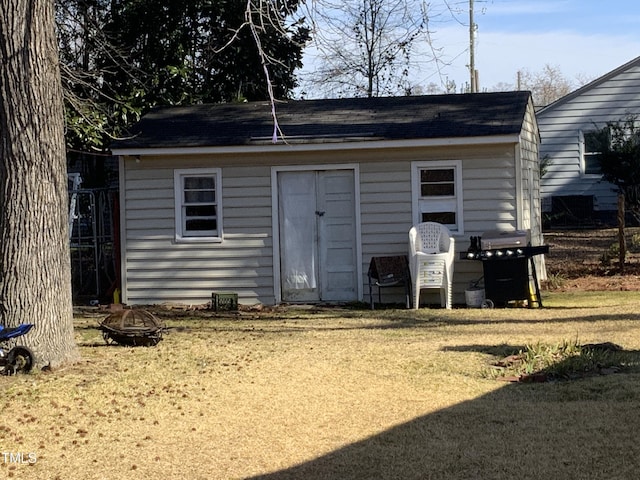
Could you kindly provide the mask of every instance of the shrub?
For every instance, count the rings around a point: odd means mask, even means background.
[[[607,251],[602,254],[600,258],[600,263],[604,266],[610,266],[613,261],[617,261],[619,258],[619,254],[620,250],[619,243],[615,242],[610,245]]]
[[[636,253],[640,253],[640,233],[633,234],[628,244],[628,250],[631,252]]]
[[[581,345],[576,341],[564,341],[559,344],[553,345],[538,343],[534,345],[527,345],[516,354],[507,357],[493,364],[487,375],[494,378],[501,377],[513,378],[523,382],[535,377],[542,380],[563,380],[577,378],[594,373],[601,373],[605,370],[617,371],[629,365],[630,361],[624,351],[616,345],[609,343]]]
[[[559,273],[548,273],[546,280],[542,282],[544,288],[548,290],[556,290],[561,288],[564,286],[566,279],[562,273],[558,272]]]

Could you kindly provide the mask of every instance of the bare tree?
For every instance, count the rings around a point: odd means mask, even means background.
[[[541,71],[533,73],[527,70],[522,70],[518,72],[516,90],[531,90],[534,101],[537,106],[545,106],[568,94],[576,87],[575,84],[565,77],[558,66],[553,66],[546,64]]]
[[[408,77],[413,44],[419,36],[425,33],[427,27],[426,4],[405,0],[348,0],[340,2],[329,0],[315,0],[312,13],[314,24],[314,47],[318,50],[321,60],[312,82],[321,88],[330,96],[343,95],[372,97],[387,94],[410,94],[411,89]]]
[[[3,67],[0,76],[0,203],[0,324],[11,327],[23,323],[35,323],[35,328],[19,341],[35,350],[38,365],[57,366],[78,359],[73,331],[70,265],[69,258],[68,219],[66,215],[67,195],[63,101],[54,24],[53,2],[45,0],[6,0],[0,14],[0,55]]]

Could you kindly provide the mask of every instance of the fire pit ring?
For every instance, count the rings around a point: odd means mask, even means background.
[[[165,329],[165,325],[152,314],[146,310],[136,309],[125,309],[112,313],[99,324],[99,328],[102,332],[104,340],[109,344],[116,343],[126,346],[153,346],[159,343],[162,338],[162,334]]]

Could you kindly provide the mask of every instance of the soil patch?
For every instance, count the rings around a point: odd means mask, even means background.
[[[618,265],[618,232],[616,228],[586,230],[561,230],[545,232],[544,239],[550,250],[545,259],[549,280],[545,283],[545,287],[566,290],[576,289],[586,291],[619,290],[640,290],[640,227],[632,227],[625,229],[627,253],[623,272]]]

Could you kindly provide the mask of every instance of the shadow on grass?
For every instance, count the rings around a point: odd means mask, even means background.
[[[504,324],[536,325],[541,324],[545,325],[570,323],[599,322],[611,320],[620,320],[620,314],[605,315],[601,314],[595,315],[568,315],[564,317],[549,318],[541,314],[540,318],[536,319],[524,319],[518,315],[517,309],[514,309],[513,317],[504,318],[490,318],[488,314],[486,318],[472,318],[466,317],[463,312],[459,316],[453,317],[437,316],[436,312],[432,318],[419,318],[409,313],[398,312],[393,319],[389,319],[388,324],[368,326],[362,327],[375,329],[394,328],[400,329],[405,328],[414,328],[422,326],[426,328],[447,325],[456,326],[489,324],[493,325]],[[625,315],[624,318],[630,320],[640,320],[640,314],[634,314],[630,315]]]
[[[415,419],[298,465],[278,471],[249,478],[266,480],[321,479],[439,479],[490,479],[494,480],[558,478],[567,479],[624,479],[637,478],[637,470],[640,466],[640,444],[637,440],[637,433],[640,429],[640,375],[636,373],[588,377],[573,381],[529,384],[508,384],[490,393]],[[521,347],[509,345],[468,345],[444,350],[459,351],[475,351],[498,356],[519,351]],[[624,352],[638,365],[640,351]]]
[[[466,352],[477,352],[497,357],[506,357],[510,355],[514,355],[525,349],[526,345],[511,345],[507,344],[489,345],[473,344],[475,345],[460,345],[443,347],[441,351]]]
[[[242,332],[258,335],[290,333],[299,333],[313,331],[386,330],[397,330],[421,328],[425,330],[439,328],[443,326],[470,326],[510,324],[523,325],[551,325],[555,324],[601,322],[621,320],[620,314],[586,316],[580,315],[550,318],[543,315],[537,319],[524,319],[519,316],[516,308],[512,317],[494,318],[477,318],[465,316],[464,311],[441,314],[436,310],[431,311],[429,317],[403,310],[380,312],[373,312],[369,315],[346,311],[311,313],[306,316],[273,315],[254,318],[237,318],[237,324],[227,318],[204,318],[176,319],[166,318],[166,332],[191,333]],[[77,331],[98,331],[97,325],[75,325]],[[624,315],[625,320],[640,320],[640,314]],[[338,321],[339,324],[322,325],[322,321]],[[349,321],[367,320],[359,325]],[[374,325],[369,320],[378,320]]]

